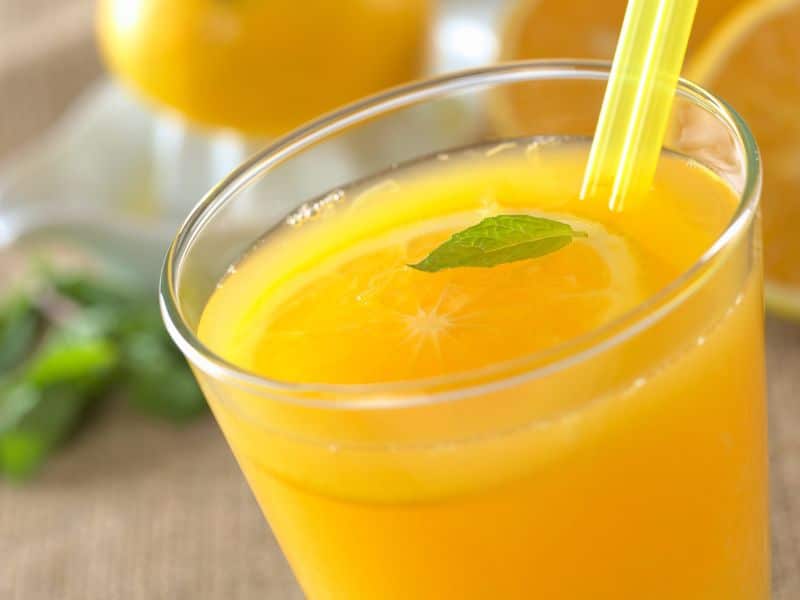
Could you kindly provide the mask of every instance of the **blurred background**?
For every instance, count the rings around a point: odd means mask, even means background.
[[[162,330],[155,299],[157,274],[167,243],[189,210],[215,182],[254,151],[307,120],[363,96],[422,76],[509,59],[540,57],[611,58],[625,6],[624,0],[608,0],[599,12],[596,0],[338,0],[227,2],[219,0],[0,0],[0,589],[0,599],[302,598],[185,364]],[[770,311],[767,327],[771,436],[772,506],[775,598],[800,598],[800,329],[796,324],[800,309],[800,95],[800,2],[783,2],[779,12],[770,1],[701,0],[686,72],[729,99],[753,126],[765,155],[765,239]],[[521,119],[537,110],[535,102],[510,98],[500,119]],[[330,163],[337,169],[373,149],[341,147]]]

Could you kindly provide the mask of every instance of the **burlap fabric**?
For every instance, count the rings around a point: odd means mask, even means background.
[[[224,599],[294,600],[302,597],[213,421],[209,418],[179,430],[140,417],[113,402],[98,413],[34,483],[20,488],[0,483],[0,598],[9,600]],[[75,95],[102,73],[91,36],[92,0],[0,0],[0,156],[8,156],[53,123]],[[771,431],[772,502],[775,598],[781,600],[800,599],[800,328],[771,320],[767,327]]]

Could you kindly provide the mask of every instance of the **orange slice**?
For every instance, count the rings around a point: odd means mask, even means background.
[[[642,282],[643,258],[626,240],[595,223],[561,215],[556,217],[590,234],[547,256],[486,269],[460,268],[429,275],[406,266],[420,260],[453,233],[477,222],[475,213],[470,211],[415,225],[360,244],[339,255],[331,256],[262,306],[257,325],[248,320],[247,333],[232,359],[253,371],[288,381],[321,381],[339,383],[400,381],[461,372],[528,355],[591,331],[639,303],[651,292]]]
[[[627,1],[620,0],[522,0],[508,13],[503,31],[501,56],[503,60],[512,60],[536,58],[582,58],[610,60],[613,56]],[[502,132],[519,131],[521,126],[535,128],[543,124],[551,128],[560,127],[559,134],[586,135],[593,134],[604,86],[582,82],[571,84],[560,82],[554,85],[552,94],[548,93],[547,83],[534,86],[516,85],[498,99],[494,112],[495,120]],[[690,54],[737,2],[733,0],[701,0],[689,46]],[[566,114],[575,115],[567,120]]]
[[[710,38],[688,67],[690,76],[727,100],[750,124],[763,154],[764,172],[763,221],[768,305],[776,311],[800,319],[800,74],[800,0],[764,0],[743,6]]]

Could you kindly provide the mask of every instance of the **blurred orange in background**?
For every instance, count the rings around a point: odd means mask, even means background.
[[[521,0],[508,13],[503,26],[501,58],[505,60],[540,58],[583,58],[612,60],[627,4],[627,0],[607,0],[600,3],[596,0]],[[585,107],[586,122],[579,125],[580,130],[568,133],[594,134],[596,111],[588,109],[598,106],[600,90],[592,88],[593,97],[586,97],[588,86],[576,86],[574,92],[566,96],[561,85],[559,97],[543,95],[540,88],[535,97],[525,92],[525,86],[514,86],[515,96],[504,99],[499,120],[527,121],[532,123],[541,118],[541,113],[559,112],[564,103]],[[700,0],[689,48],[690,54],[722,20],[735,4],[735,0]]]
[[[800,317],[800,34],[800,0],[759,0],[741,5],[725,22],[715,29],[688,67],[689,76],[721,95],[739,111],[754,131],[762,153],[764,173],[763,218],[765,253],[765,266],[768,278],[767,298],[772,309],[789,316]]]
[[[277,136],[338,106],[420,76],[425,65],[432,3],[428,0],[284,0],[229,2],[214,0],[99,0],[97,25],[101,49],[111,71],[150,100],[177,110],[196,123],[233,129],[255,135]]]
[[[564,57],[577,58],[612,59],[627,4],[627,0],[520,0],[507,16],[503,37],[503,57],[507,59]],[[699,0],[698,9],[690,42],[690,51],[698,46],[715,27],[737,4],[737,0]]]

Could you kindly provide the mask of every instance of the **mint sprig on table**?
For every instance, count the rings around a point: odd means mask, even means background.
[[[205,411],[205,403],[183,358],[164,331],[155,301],[152,296],[92,275],[45,273],[32,289],[21,290],[0,302],[0,477],[23,479],[33,474],[86,417],[93,406],[115,394],[121,395],[139,410],[170,421],[181,422]]]
[[[588,237],[587,233],[574,230],[570,225],[554,220],[522,214],[516,215],[500,215],[487,218],[475,225],[457,233],[435,249],[423,261],[408,266],[421,271],[433,272],[460,267],[477,267],[488,268],[503,264],[540,257],[558,250],[568,245],[577,237]]]

